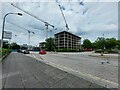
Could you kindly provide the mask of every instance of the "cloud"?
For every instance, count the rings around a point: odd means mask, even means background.
[[[85,2],[85,0],[83,0],[84,5],[80,5],[78,1],[79,0],[69,2],[69,0],[66,1],[66,2],[58,0],[54,1],[56,2],[43,2],[35,3],[28,2],[30,3],[20,2],[14,3],[14,4],[23,9],[27,11],[41,19],[57,27],[57,30],[53,30],[52,32],[49,32],[49,36],[53,36],[55,32],[56,33],[65,30],[65,23],[58,5],[59,4],[64,8],[63,12],[65,16],[67,22],[70,29],[70,32],[84,38],[87,38],[93,41],[94,41],[100,36],[104,33],[106,37],[113,37],[117,38],[118,28],[118,6],[117,2],[101,2],[101,0],[100,0],[96,2]],[[35,32],[35,35],[31,36],[32,37],[31,44],[35,45],[39,43],[40,42],[44,41],[46,37],[45,24],[31,16],[21,11],[10,5],[10,3],[3,3],[2,13],[2,17],[0,19],[1,23],[4,15],[9,12],[20,12],[24,15],[22,17],[13,15],[8,16],[6,19],[6,29],[11,31],[18,35],[16,40],[16,38],[12,40],[22,44],[28,42],[27,39],[27,35],[25,36],[22,34],[28,33],[23,30],[13,25],[10,25],[9,22],[11,22]],[[49,26],[49,30],[52,30],[51,26],[50,28]],[[2,27],[2,24],[0,24],[0,27]]]

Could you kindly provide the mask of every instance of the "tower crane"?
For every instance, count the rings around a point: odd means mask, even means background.
[[[34,32],[22,27],[10,22],[9,23],[18,27],[22,29],[23,29],[28,32],[28,44],[30,44],[30,36],[31,32],[32,34],[36,34]]]
[[[31,16],[44,23],[45,24],[46,32],[46,40],[48,37],[48,26],[51,26],[54,30],[55,26],[43,20],[29,12],[24,10],[17,6],[12,3],[11,4],[11,5],[18,9]]]
[[[66,25],[66,29],[68,32],[69,29],[66,19],[62,10],[62,8],[60,4],[59,3],[59,7],[61,12]]]

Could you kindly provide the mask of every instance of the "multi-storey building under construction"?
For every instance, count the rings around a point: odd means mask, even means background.
[[[80,47],[81,37],[78,36],[66,31],[61,31],[63,32],[60,32],[56,34],[55,35],[55,44],[57,49],[68,49],[71,50],[69,49],[74,50],[72,49],[79,51],[80,49]]]

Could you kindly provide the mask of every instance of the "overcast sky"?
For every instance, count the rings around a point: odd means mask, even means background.
[[[70,29],[69,32],[70,32],[79,36],[83,39],[87,38],[91,40],[93,43],[97,38],[98,37],[102,37],[104,33],[105,38],[110,38],[114,37],[114,38],[118,39],[118,3],[116,2],[101,2],[100,0],[96,0],[96,2],[86,2],[86,0],[75,0],[77,1],[71,0],[66,0],[66,2],[59,0],[52,0],[55,2],[25,2],[14,2],[13,4],[24,10],[49,23],[53,25],[58,29],[53,31],[51,27],[49,27],[48,37],[49,36],[53,37],[55,33],[66,30],[65,29],[65,23],[58,6],[59,3],[62,7],[63,11],[65,15],[66,20]],[[35,33],[36,34],[32,34],[31,32],[31,39],[30,43],[33,45],[39,45],[37,44],[45,40],[46,36],[45,29],[45,24],[40,21],[23,12],[16,8],[11,5],[11,3],[6,2],[2,3],[2,8],[0,12],[2,12],[0,15],[0,22],[4,21],[3,20],[3,17],[6,13],[11,12],[20,12],[24,15],[23,16],[11,15],[7,16],[6,20],[5,29],[7,31],[11,31],[13,35],[11,42],[16,42],[20,44],[27,44],[28,42],[28,32],[25,30],[14,25],[17,25],[24,28],[25,28]],[[0,28],[2,28],[2,23],[1,23],[0,24]],[[52,30],[52,32],[49,31]],[[117,1],[119,0],[115,0]]]

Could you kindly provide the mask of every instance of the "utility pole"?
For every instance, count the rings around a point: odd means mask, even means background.
[[[49,24],[45,23],[46,33],[46,40],[48,37],[48,25]]]
[[[30,45],[30,31],[28,29],[28,45]]]
[[[105,50],[105,44],[104,33],[103,36],[103,48],[101,54],[102,57]]]
[[[103,35],[103,41],[104,45],[103,43],[103,48],[105,51],[105,42],[104,33]]]

